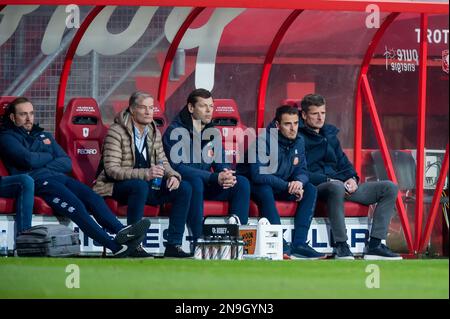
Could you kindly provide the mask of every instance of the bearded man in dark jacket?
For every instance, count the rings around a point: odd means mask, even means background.
[[[9,103],[4,119],[4,126],[0,132],[0,146],[2,160],[11,175],[26,174],[34,179],[35,194],[43,198],[46,203],[53,209],[56,214],[65,216],[75,222],[86,235],[111,250],[115,257],[128,257],[144,239],[150,224],[149,219],[143,219],[130,226],[125,227],[113,214],[100,196],[87,186],[76,180],[66,175],[72,170],[72,163],[70,158],[50,134],[34,123],[34,108],[32,104],[27,98],[20,97]],[[102,227],[116,235],[113,239]],[[89,211],[93,215],[97,222],[90,216]]]

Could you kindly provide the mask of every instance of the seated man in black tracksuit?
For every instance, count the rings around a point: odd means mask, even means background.
[[[393,213],[398,190],[397,186],[390,181],[369,182],[359,184],[359,178],[354,168],[343,151],[337,136],[339,130],[333,125],[325,124],[326,112],[325,98],[317,94],[307,94],[301,102],[302,114],[304,124],[299,131],[304,138],[307,161],[310,181],[317,186],[318,194],[318,199],[326,202],[328,213],[335,242],[335,259],[354,259],[347,242],[344,207],[344,200],[360,203],[366,205],[377,204],[374,214],[368,247],[363,258],[375,260],[379,259],[394,260],[403,258],[392,251],[381,242],[387,235],[389,224]]]
[[[282,105],[276,111],[276,117],[267,128],[265,136],[259,136],[257,143],[264,143],[265,149],[256,143],[247,153],[247,164],[238,164],[238,171],[248,176],[251,182],[251,196],[255,201],[262,216],[267,218],[271,224],[281,224],[280,216],[275,204],[275,200],[298,202],[294,222],[295,228],[291,249],[284,243],[283,251],[293,259],[322,259],[327,255],[317,252],[307,244],[307,236],[314,213],[317,196],[317,191],[315,186],[308,180],[303,138],[298,135],[299,115],[298,109],[288,105]],[[266,166],[261,163],[261,158],[273,158],[276,163],[268,162]],[[254,160],[249,158],[249,152],[255,154],[257,150],[265,155],[257,154]],[[271,144],[277,148],[277,155],[271,151]]]
[[[19,97],[9,104],[4,119],[4,126],[0,132],[0,146],[2,159],[11,175],[27,174],[35,180],[35,194],[43,198],[48,205],[57,213],[67,217],[74,221],[85,234],[112,251],[115,257],[124,257],[130,255],[144,239],[151,222],[147,219],[143,219],[132,225],[125,227],[113,214],[100,196],[87,186],[64,174],[72,171],[71,160],[61,147],[57,143],[51,134],[46,132],[34,123],[34,109],[32,104],[27,98]],[[105,228],[111,233],[116,234],[114,239],[101,227]],[[93,214],[98,224],[94,221],[89,212]]]
[[[211,92],[204,89],[196,89],[190,93],[185,106],[172,122],[163,135],[163,144],[166,155],[172,167],[182,175],[183,179],[189,182],[192,187],[192,195],[187,222],[191,230],[194,244],[202,234],[202,228],[204,200],[229,201],[229,213],[237,215],[242,224],[247,224],[248,219],[250,196],[250,186],[246,177],[234,174],[230,163],[225,163],[225,157],[221,147],[222,141],[220,131],[215,128],[212,122],[214,104]]]

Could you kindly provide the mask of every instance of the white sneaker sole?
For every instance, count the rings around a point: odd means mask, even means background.
[[[315,260],[326,259],[326,256],[322,257],[297,257],[293,255],[290,255],[291,260]]]
[[[348,256],[340,257],[335,255],[334,258],[334,259],[339,260],[355,260],[354,256]]]
[[[374,255],[364,255],[364,260],[402,260],[403,258],[401,256],[397,257],[389,257]]]
[[[122,248],[120,250],[113,254],[115,256],[116,256],[124,252],[128,249],[128,246],[126,244],[122,244]]]

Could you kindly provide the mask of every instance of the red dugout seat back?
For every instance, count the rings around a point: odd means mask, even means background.
[[[301,109],[301,100],[299,99],[286,99],[282,101],[282,105],[289,105],[298,108],[300,111]]]
[[[239,154],[238,144],[244,146],[243,148],[244,152],[254,140],[255,136],[248,135],[248,139],[246,142],[244,134],[240,131],[236,131],[235,129],[240,129],[244,130],[248,128],[242,123],[236,102],[232,99],[214,99],[214,109],[212,122],[221,132],[222,136],[222,140],[227,160],[236,163],[243,154]]]
[[[14,212],[15,199],[5,198],[0,198],[0,214],[13,214]]]
[[[367,217],[369,212],[370,206],[368,206],[352,202],[346,201],[344,204],[345,217]],[[298,202],[284,201],[276,201],[276,207],[281,217],[295,217]],[[325,203],[321,201],[317,201],[315,210],[314,217],[328,217],[327,208]],[[250,202],[250,217],[257,217],[259,213],[256,203]]]
[[[128,205],[122,205],[117,201],[111,197],[108,197],[104,199],[106,203],[109,207],[117,216],[121,216],[123,217],[127,216]],[[159,215],[160,213],[160,207],[158,206],[145,205],[144,207],[144,211],[143,216],[148,217],[155,217]],[[169,212],[168,211],[167,216],[169,216]]]
[[[5,114],[6,110],[7,107],[9,103],[13,101],[16,97],[14,96],[0,96],[0,123],[1,125],[3,115]]]
[[[161,134],[164,134],[165,131],[168,126],[168,121],[165,115],[161,110],[155,99],[155,102],[153,116],[154,121],[159,130],[160,130]]]
[[[160,109],[159,104],[155,99],[154,102],[154,107],[153,118],[156,125],[162,134],[164,133],[169,124],[164,112]],[[116,115],[125,109],[128,108],[128,101],[117,101],[117,102],[113,104],[113,108]]]
[[[8,176],[9,174],[6,168],[0,158],[0,176]]]
[[[100,110],[96,100],[92,98],[81,97],[71,99],[66,108],[59,126],[61,132],[60,137],[61,139],[60,144],[65,149],[72,160],[73,174],[75,178],[87,185],[91,186],[94,180],[101,157],[101,149],[107,130],[102,121]]]

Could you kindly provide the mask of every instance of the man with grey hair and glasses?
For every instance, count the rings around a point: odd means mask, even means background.
[[[108,131],[103,147],[101,170],[93,189],[102,196],[110,196],[123,204],[128,204],[127,219],[129,224],[142,219],[145,205],[158,205],[169,202],[172,204],[169,220],[168,239],[164,256],[178,258],[191,257],[181,247],[192,191],[190,184],[182,181],[179,173],[172,169],[165,155],[162,144],[161,135],[153,120],[154,100],[152,96],[143,92],[135,92],[130,96],[128,107],[117,115]],[[152,257],[149,253],[141,246],[130,256],[141,257]],[[160,184],[156,182],[162,180]]]

